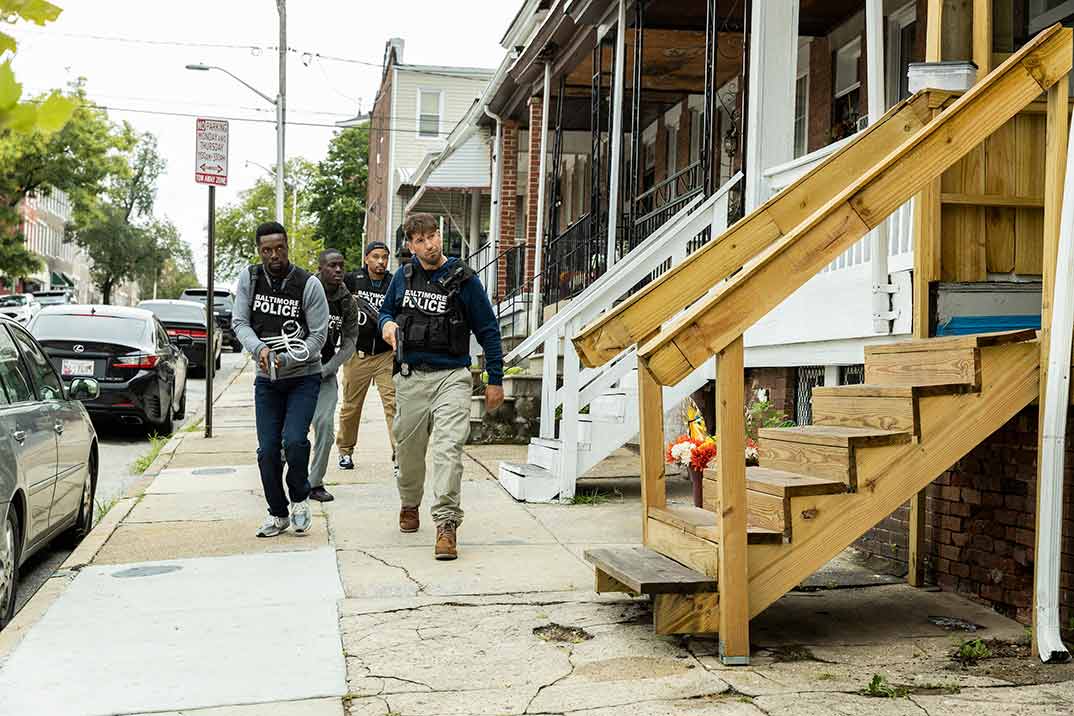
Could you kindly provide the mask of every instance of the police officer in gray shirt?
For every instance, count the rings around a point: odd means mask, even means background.
[[[329,312],[325,293],[321,283],[308,272],[289,263],[287,232],[278,222],[266,222],[257,227],[255,237],[261,262],[240,273],[231,324],[237,337],[247,351],[257,358],[258,368],[254,386],[255,410],[258,444],[258,464],[269,513],[268,517],[257,533],[257,537],[272,537],[286,531],[292,522],[297,533],[307,532],[312,522],[308,504],[310,443],[308,436],[321,385],[321,352],[327,336]],[[283,466],[281,447],[287,458],[287,492],[283,487]]]

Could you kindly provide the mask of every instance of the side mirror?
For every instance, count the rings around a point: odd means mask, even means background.
[[[69,389],[70,398],[74,400],[85,401],[97,399],[100,394],[100,389],[98,381],[92,378],[80,377],[72,380]]]
[[[174,337],[174,344],[181,348],[188,347],[193,345],[193,339],[188,335],[179,334]]]

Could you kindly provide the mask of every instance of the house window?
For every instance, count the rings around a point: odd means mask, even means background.
[[[419,136],[426,137],[435,137],[440,135],[442,93],[438,90],[419,90],[419,111],[418,122]]]
[[[839,140],[856,132],[858,119],[861,114],[860,93],[861,83],[859,74],[861,53],[861,40],[859,36],[839,49],[835,54],[835,72],[834,95],[832,118],[832,140]]]
[[[887,17],[888,27],[886,41],[887,67],[886,82],[888,106],[893,105],[909,96],[908,71],[910,62],[915,61],[914,52],[917,31],[916,14],[916,2],[911,2]]]
[[[794,156],[799,157],[807,153],[808,125],[807,119],[808,113],[808,74],[803,74],[796,80],[795,97],[794,138]]]

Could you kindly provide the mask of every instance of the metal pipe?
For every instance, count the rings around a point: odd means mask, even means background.
[[[486,104],[483,108],[484,114],[495,121],[495,131],[493,149],[492,182],[489,241],[491,255],[497,256],[498,241],[500,228],[500,204],[502,197],[502,120],[500,116],[490,111]],[[488,274],[485,287],[490,300],[494,298],[498,282],[496,278],[498,269],[498,265],[493,265]]]
[[[868,116],[870,125],[880,120],[886,109],[885,97],[883,11],[883,0],[866,0],[866,35],[868,102]],[[873,322],[873,332],[877,334],[889,334],[891,330],[891,294],[888,289],[890,282],[888,270],[889,238],[889,220],[885,220],[869,234],[870,243],[871,295]]]
[[[286,34],[286,0],[277,0],[277,6],[279,18],[279,82],[276,102],[277,126],[277,162],[276,185],[276,220],[283,225],[285,219],[284,214],[285,128],[286,78],[286,57],[287,53]]]
[[[623,94],[625,67],[625,44],[626,0],[619,0],[616,38],[615,63],[612,81],[612,120],[609,157],[610,166],[608,212],[607,261],[605,270],[611,269],[615,262],[619,205],[620,168],[622,149],[623,119]]]
[[[1058,604],[1063,520],[1063,492],[1065,443],[1071,363],[1071,343],[1074,326],[1074,174],[1068,165],[1065,177],[1050,326],[1050,337],[1039,457],[1041,468],[1035,560],[1035,600],[1034,629],[1039,658],[1045,663],[1070,660],[1070,655],[1061,639]],[[1074,157],[1074,124],[1068,138],[1068,157]]]

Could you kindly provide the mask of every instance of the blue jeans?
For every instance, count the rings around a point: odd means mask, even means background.
[[[320,391],[321,377],[317,374],[273,380],[258,375],[254,383],[256,427],[258,440],[258,466],[270,515],[287,518],[289,502],[296,503],[306,500],[310,491],[309,472],[310,445],[308,434]],[[281,449],[286,453],[287,467],[287,495],[283,488],[283,469]]]

